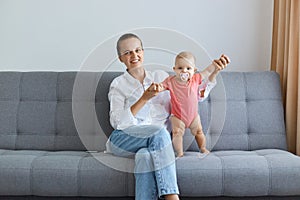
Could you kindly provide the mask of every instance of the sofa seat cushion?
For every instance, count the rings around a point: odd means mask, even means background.
[[[8,150],[0,149],[0,195],[26,195],[49,196],[128,196],[128,187],[133,193],[133,176],[125,172],[122,172],[105,165],[89,153],[82,151],[60,151],[52,152],[48,151],[12,150]],[[108,156],[103,153],[99,153],[98,156],[103,157]]]
[[[208,155],[203,157],[199,157],[199,153],[195,152],[187,152],[185,156],[177,160],[177,165],[178,179],[180,190],[183,196],[242,196],[262,196],[269,195],[273,196],[282,195],[300,195],[300,157],[283,150],[273,149],[265,149],[267,150],[243,151],[218,151],[212,152]]]
[[[114,156],[100,152],[91,154],[91,153],[76,151],[61,151],[51,152],[47,151],[13,150],[6,150],[0,149],[0,195],[26,195],[49,196],[115,196],[134,196],[134,175],[131,173],[134,166],[134,160]],[[198,152],[186,152],[184,157],[176,160],[177,166],[178,179],[181,195],[185,197],[212,196],[285,196],[300,195],[300,158],[286,151],[275,149],[265,149],[267,150],[245,151],[215,151],[206,156],[200,157]]]

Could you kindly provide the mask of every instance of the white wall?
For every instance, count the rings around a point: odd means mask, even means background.
[[[227,70],[234,71],[246,71],[269,70],[270,64],[273,5],[273,0],[189,0],[185,1],[175,0],[129,0],[125,1],[119,0],[0,0],[0,70],[19,70],[23,71],[40,70],[62,71],[79,70],[82,62],[97,45],[115,35],[132,29],[144,27],[159,27],[177,31],[193,39],[204,47],[211,58],[216,58],[223,52],[230,56],[232,62]],[[107,50],[115,53],[115,49],[107,49]]]

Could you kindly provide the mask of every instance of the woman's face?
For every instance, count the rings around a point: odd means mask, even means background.
[[[136,38],[130,38],[120,42],[119,46],[121,55],[119,56],[119,60],[126,65],[128,71],[138,67],[141,67],[144,60],[144,53],[140,40]]]

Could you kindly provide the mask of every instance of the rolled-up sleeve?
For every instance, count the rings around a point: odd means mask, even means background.
[[[137,124],[138,120],[134,117],[129,106],[127,109],[125,104],[126,102],[126,97],[121,88],[117,87],[117,83],[113,82],[112,83],[109,92],[108,96],[110,103],[110,120],[111,126],[115,129],[123,130],[124,129]]]
[[[206,78],[203,82],[204,85],[206,85],[205,88],[204,96],[203,97],[199,97],[199,102],[203,102],[209,95],[212,89],[216,86],[217,82],[216,80],[212,81],[212,82],[207,79]]]

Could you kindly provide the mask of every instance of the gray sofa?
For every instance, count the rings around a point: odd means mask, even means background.
[[[0,72],[0,199],[134,199],[134,175],[131,173],[134,165],[134,158],[119,158],[104,152],[106,140],[112,129],[109,123],[109,104],[107,98],[108,87],[112,79],[122,72],[115,72]],[[206,133],[208,146],[213,151],[207,156],[199,156],[197,147],[188,131],[185,136],[185,148],[187,152],[184,157],[177,160],[178,183],[180,188],[182,199],[300,199],[300,157],[287,152],[284,120],[279,81],[279,76],[273,72],[222,72],[218,79],[218,84],[211,93],[210,97],[200,104],[200,113],[204,129]]]

